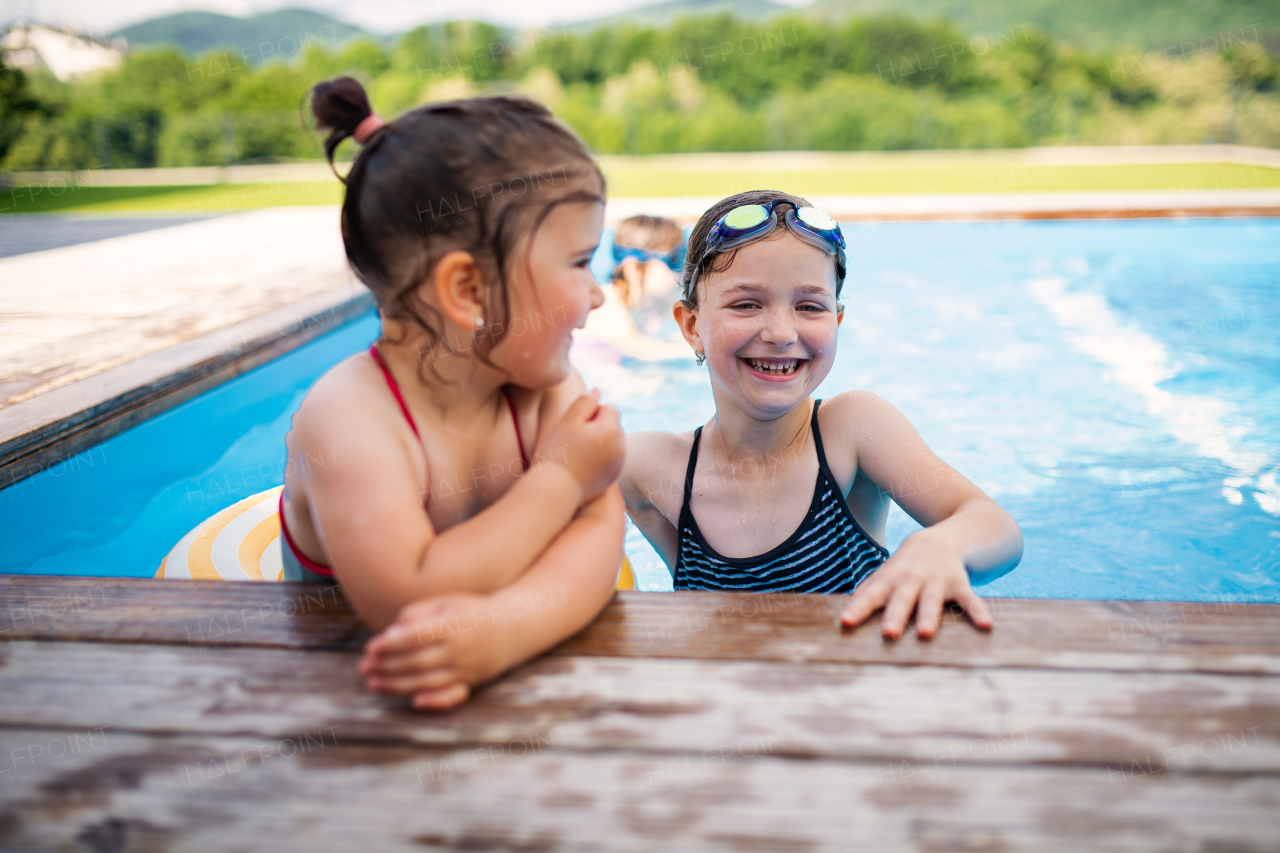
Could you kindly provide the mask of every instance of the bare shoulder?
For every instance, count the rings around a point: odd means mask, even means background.
[[[585,384],[577,370],[572,368],[567,377],[556,385],[543,389],[532,389],[515,386],[507,386],[520,414],[521,422],[536,426],[537,432],[533,433],[535,442],[542,431],[558,422],[566,410],[576,399],[587,391]]]
[[[397,433],[403,430],[408,438],[412,438],[394,399],[387,391],[376,366],[368,357],[361,353],[337,363],[318,379],[308,392],[293,419],[289,443],[313,448],[335,442],[354,442],[367,443],[370,437],[385,429]]]
[[[916,442],[921,440],[908,420],[896,407],[879,395],[866,390],[852,390],[823,401],[819,411],[819,418],[825,451],[834,471],[847,468],[851,474],[859,469],[859,451],[867,452],[889,443]]]
[[[854,390],[845,392],[823,401],[819,415],[824,435],[830,430],[834,432],[844,430],[854,430],[884,422],[907,422],[905,416],[888,401],[874,392],[863,390]]]
[[[629,506],[650,504],[666,511],[672,498],[679,501],[682,496],[682,489],[677,490],[675,484],[682,484],[693,440],[693,431],[678,434],[658,431],[626,433],[627,450],[625,466],[618,481]]]
[[[659,431],[629,432],[626,437],[629,461],[633,457],[638,461],[642,460],[647,464],[678,463],[683,466],[692,447],[693,431],[678,434]]]

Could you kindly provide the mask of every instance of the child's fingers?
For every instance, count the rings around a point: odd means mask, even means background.
[[[598,400],[599,391],[595,390],[588,394],[581,395],[569,405],[562,416],[562,420],[569,422],[584,423],[592,419],[600,407]]]
[[[606,404],[600,405],[593,417],[593,422],[606,426],[617,426],[620,422],[620,415],[616,407]]]
[[[886,638],[895,639],[901,636],[914,609],[921,589],[920,584],[913,582],[905,582],[896,588],[885,607],[881,623],[881,633]]]
[[[939,627],[941,615],[945,602],[945,586],[941,583],[929,583],[921,593],[916,612],[916,631],[918,636],[925,639],[932,638],[936,633]]]
[[[443,629],[444,625],[435,621],[449,611],[449,603],[442,601],[416,602],[403,609],[395,622],[366,642],[365,655],[381,655],[407,652],[439,639],[436,635],[436,629]]]
[[[989,631],[993,626],[993,618],[989,608],[985,601],[967,586],[953,598],[964,610],[976,627]]]
[[[381,675],[390,676],[416,671],[422,671],[441,666],[449,659],[450,647],[444,643],[437,643],[430,646],[400,654],[366,656],[359,661],[358,670],[363,676]]]
[[[465,682],[457,682],[449,686],[415,693],[412,699],[412,703],[415,708],[421,710],[448,710],[465,702],[470,694],[470,687]]]
[[[456,682],[459,678],[453,667],[443,667],[423,672],[416,672],[392,676],[377,676],[366,679],[367,686],[373,691],[405,695],[442,688]]]
[[[427,642],[431,642],[432,638],[428,635],[424,636],[420,626],[395,623],[368,641],[364,650],[365,656],[375,658],[407,653],[420,648]]]
[[[852,627],[858,625],[878,609],[883,606],[888,599],[890,589],[888,585],[876,579],[871,579],[862,588],[856,591],[841,613],[840,621],[843,626]]]

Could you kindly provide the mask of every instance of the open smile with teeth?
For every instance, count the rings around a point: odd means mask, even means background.
[[[788,359],[772,358],[742,358],[750,367],[760,372],[775,375],[789,375],[794,373],[804,364],[806,360],[792,358]]]

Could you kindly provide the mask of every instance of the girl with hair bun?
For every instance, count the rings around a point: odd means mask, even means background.
[[[623,463],[623,440],[616,409],[601,405],[567,361],[572,332],[603,299],[588,266],[601,235],[606,183],[582,142],[542,106],[520,98],[494,97],[428,104],[386,123],[373,112],[361,84],[345,76],[315,86],[311,103],[331,165],[338,144],[350,137],[363,146],[347,176],[340,224],[349,265],[376,296],[383,332],[373,347],[334,366],[308,392],[287,439],[290,462],[280,509],[287,580],[337,579],[356,611],[376,632],[358,666],[371,689],[409,696],[417,708],[449,708],[464,702],[473,688],[582,629],[610,599],[620,570],[625,517],[616,479]]]

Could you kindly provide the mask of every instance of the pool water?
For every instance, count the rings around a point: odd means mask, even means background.
[[[877,392],[902,409],[935,451],[999,501],[1021,523],[1027,547],[1018,569],[981,587],[982,594],[1002,596],[1280,602],[1280,223],[1273,220],[1225,220],[859,224],[846,227],[851,265],[836,363],[818,396],[860,387]],[[281,482],[288,422],[310,382],[337,360],[367,345],[377,333],[373,317],[349,325],[0,493],[0,524],[14,535],[0,556],[0,572],[150,576],[173,542],[204,517],[244,496]],[[713,406],[705,370],[689,361],[657,364],[603,358],[594,350],[576,359],[582,372],[621,409],[626,429],[687,430],[711,417]],[[669,572],[634,528],[628,528],[627,549],[643,589],[671,589]],[[889,519],[891,550],[919,526],[895,508]]]
[[[287,459],[284,438],[308,388],[329,367],[375,340],[381,327],[373,312],[115,436],[82,453],[0,492],[0,526],[7,540],[0,552],[0,573],[151,577],[178,539],[205,518],[239,500],[282,483]]]

